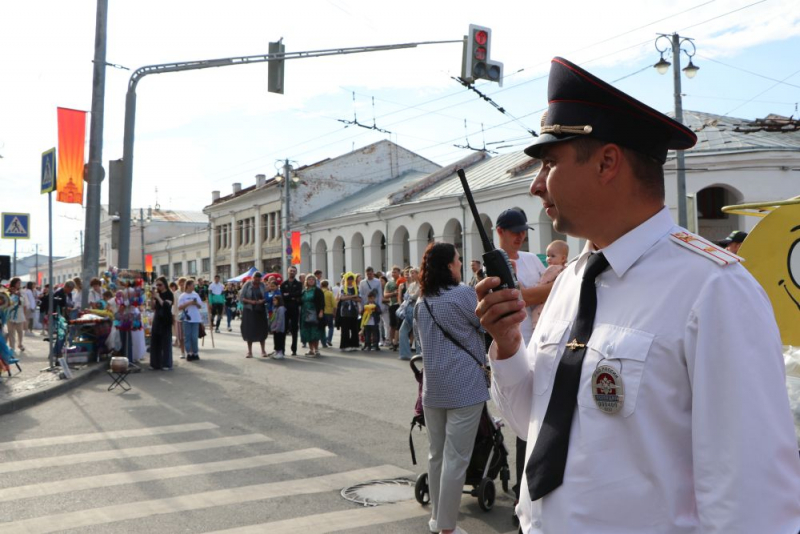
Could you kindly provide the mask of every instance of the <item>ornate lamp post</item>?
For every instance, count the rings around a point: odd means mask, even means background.
[[[660,34],[655,41],[656,50],[660,53],[660,60],[653,66],[659,74],[666,74],[670,66],[673,65],[675,119],[683,124],[683,116],[680,71],[680,52],[686,54],[689,59],[688,65],[683,70],[688,79],[694,78],[700,68],[693,64],[692,59],[696,52],[696,48],[691,38],[682,37],[676,33],[671,35]],[[688,223],[686,200],[686,189],[684,151],[676,150],[676,161],[678,205],[678,215],[679,225],[685,228]],[[670,51],[675,65],[664,59],[664,53]]]

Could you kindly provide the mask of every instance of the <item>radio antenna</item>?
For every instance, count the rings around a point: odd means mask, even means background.
[[[463,169],[458,169],[457,173],[461,181],[462,187],[471,210],[485,251],[487,252],[495,249],[493,242],[486,232],[484,228],[470,189],[465,173]]]

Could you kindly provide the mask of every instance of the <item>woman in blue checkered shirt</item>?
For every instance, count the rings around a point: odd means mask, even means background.
[[[422,400],[430,445],[428,477],[432,508],[430,531],[446,534],[463,532],[456,524],[464,483],[484,403],[490,398],[483,370],[473,356],[482,358],[481,363],[486,364],[484,339],[476,313],[477,297],[474,289],[461,283],[461,260],[455,247],[448,243],[431,243],[425,251],[420,271],[420,297],[415,308],[417,329],[422,348],[424,372]],[[471,353],[466,352],[449,339],[455,339]]]

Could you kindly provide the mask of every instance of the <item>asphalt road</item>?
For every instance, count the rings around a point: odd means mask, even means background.
[[[132,391],[106,391],[111,381],[105,375],[63,396],[23,411],[0,417],[0,532],[162,533],[237,532],[350,532],[415,533],[426,533],[429,511],[412,500],[371,508],[355,505],[341,497],[340,488],[375,479],[415,476],[425,470],[427,442],[424,432],[414,432],[419,465],[412,466],[408,449],[408,431],[418,388],[407,362],[398,361],[394,352],[371,353],[324,350],[320,358],[287,357],[284,361],[245,358],[245,347],[238,333],[215,334],[215,349],[207,338],[198,363],[177,359],[174,372],[147,371],[128,377]],[[464,496],[459,525],[471,534],[516,532],[511,522],[512,498],[502,494],[498,479],[498,498],[493,511],[483,512],[473,497]],[[513,432],[504,430],[513,461]]]

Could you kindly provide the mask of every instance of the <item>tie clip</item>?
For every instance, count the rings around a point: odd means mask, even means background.
[[[566,344],[566,347],[574,351],[585,348],[586,346],[587,345],[578,342],[576,338],[571,341],[571,342]]]

